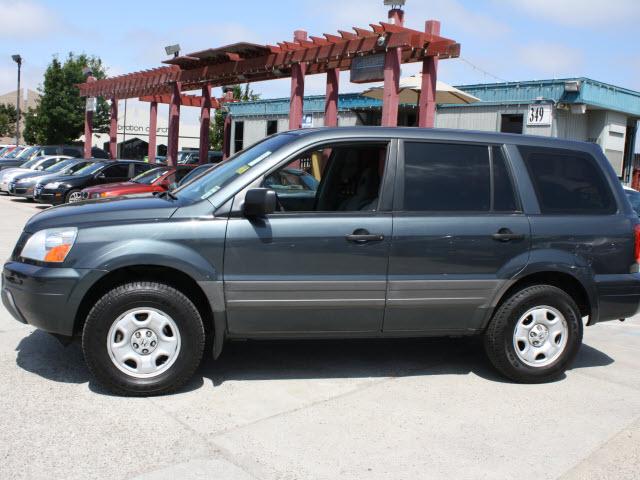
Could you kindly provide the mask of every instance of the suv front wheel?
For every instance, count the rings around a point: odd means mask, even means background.
[[[163,394],[177,389],[190,379],[202,359],[205,341],[205,332],[199,312],[193,303],[181,292],[167,285],[153,282],[134,282],[117,287],[105,294],[90,311],[83,330],[82,345],[85,358],[90,370],[102,384],[115,393],[135,396]]]
[[[525,383],[540,383],[553,380],[561,376],[572,363],[582,343],[583,325],[579,310],[574,300],[565,291],[550,285],[538,285],[525,288],[511,295],[496,311],[485,334],[485,350],[493,365],[505,376],[515,381]]]

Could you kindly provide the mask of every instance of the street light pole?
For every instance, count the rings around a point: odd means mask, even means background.
[[[20,101],[20,83],[21,69],[22,59],[19,54],[14,54],[16,55],[12,55],[12,59],[16,62],[18,66],[17,83],[17,98],[16,109],[17,113],[16,124],[16,138],[15,143],[17,147],[19,145],[20,135],[20,118],[21,114]]]

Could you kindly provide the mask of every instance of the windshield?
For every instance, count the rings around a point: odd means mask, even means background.
[[[34,153],[37,151],[38,147],[28,147],[21,151],[17,156],[17,158],[28,158]]]
[[[30,169],[41,161],[41,158],[38,157],[38,158],[33,159],[26,162],[21,165],[20,168]]]
[[[98,162],[99,163],[92,163],[74,172],[73,175],[81,176],[85,175],[89,175],[95,173],[103,167],[103,164]]]
[[[131,179],[131,182],[147,185],[151,184],[163,175],[170,170],[167,168],[157,168],[144,172],[135,177]]]
[[[24,150],[24,148],[22,147],[17,147],[8,154],[7,154],[5,158],[16,158],[16,157],[20,152]]]
[[[49,167],[44,170],[47,172],[56,172],[64,170],[66,168],[73,163],[74,163],[74,160],[66,160],[60,161]]]
[[[193,201],[206,199],[267,158],[275,151],[292,140],[292,136],[284,134],[270,137],[247,149],[240,152],[208,173],[195,179],[174,191],[173,193],[181,198],[185,197]]]

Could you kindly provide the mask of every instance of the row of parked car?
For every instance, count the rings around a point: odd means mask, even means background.
[[[19,166],[25,162],[39,157],[50,156],[64,156],[76,158],[84,157],[83,145],[47,145],[43,146],[39,145],[32,146],[0,145],[0,170],[13,167]],[[92,158],[106,159],[109,158],[108,153],[98,147],[92,147]]]
[[[0,192],[32,200],[41,203],[56,205],[75,202],[87,199],[104,198],[126,195],[145,195],[164,192],[175,188],[215,166],[215,164],[195,165],[160,166],[135,160],[111,160],[96,158],[89,159],[75,158],[63,155],[52,155],[34,158],[16,166],[0,170]]]

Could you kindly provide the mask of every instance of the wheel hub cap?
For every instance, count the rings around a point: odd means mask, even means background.
[[[554,307],[542,305],[530,309],[521,316],[516,323],[513,334],[513,347],[518,358],[525,364],[532,367],[542,367],[552,364],[561,356],[567,346],[569,333],[568,324],[563,314]]]
[[[175,362],[179,356],[181,345],[181,339],[180,332],[176,323],[168,314],[153,308],[140,307],[128,311],[122,314],[115,320],[110,328],[107,338],[107,349],[110,359],[117,368],[128,375],[138,378],[149,378],[157,376],[169,369]]]
[[[153,352],[156,348],[158,343],[158,339],[156,334],[152,330],[145,328],[141,328],[134,332],[131,338],[130,342],[133,349],[136,353],[143,355],[147,355]]]
[[[549,335],[549,332],[547,327],[541,324],[536,324],[529,333],[529,343],[535,347],[539,347],[544,344],[547,339]]]

